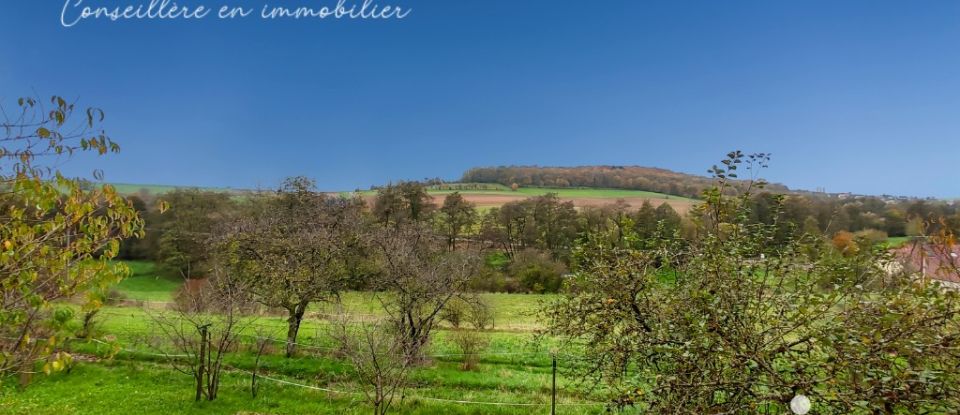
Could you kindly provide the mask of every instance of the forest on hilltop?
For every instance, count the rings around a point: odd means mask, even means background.
[[[551,187],[555,188],[578,187],[613,188],[648,191],[694,198],[700,197],[703,191],[715,184],[714,180],[706,177],[675,172],[666,169],[636,166],[589,166],[565,167],[514,166],[472,168],[463,174],[461,182],[488,183],[497,183],[509,186],[515,183],[520,186]],[[790,191],[786,186],[778,184],[769,184],[768,190],[784,193]]]

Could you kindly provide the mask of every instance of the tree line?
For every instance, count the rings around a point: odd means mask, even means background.
[[[870,230],[883,232],[892,237],[916,235],[922,221],[940,217],[946,218],[954,230],[960,229],[960,204],[931,200],[869,196],[840,196],[809,192],[792,192],[785,186],[767,183],[766,187],[751,196],[753,221],[769,224],[772,219],[771,209],[775,197],[786,196],[781,218],[809,231],[817,230],[830,236],[842,231],[853,233]],[[715,185],[711,178],[673,172],[669,170],[631,166],[540,167],[536,166],[507,166],[469,169],[460,180],[466,183],[498,183],[506,186],[563,188],[578,187],[611,188],[649,191],[700,199],[705,191]]]
[[[680,233],[684,220],[668,203],[655,206],[647,201],[636,209],[621,201],[604,207],[575,208],[572,203],[550,194],[507,203],[502,206],[481,211],[457,192],[447,195],[441,204],[436,204],[423,183],[405,182],[379,188],[376,197],[368,204],[362,198],[327,194],[317,191],[308,178],[290,178],[279,190],[238,195],[195,189],[179,189],[161,195],[167,209],[162,212],[155,206],[157,197],[148,193],[128,196],[130,203],[146,221],[148,231],[144,237],[124,240],[119,249],[119,258],[156,261],[167,273],[188,279],[204,278],[209,272],[204,266],[210,255],[210,235],[230,233],[225,224],[264,218],[293,227],[305,227],[304,221],[315,221],[322,217],[319,208],[337,203],[351,215],[355,234],[383,228],[397,228],[409,225],[420,226],[450,251],[475,250],[481,258],[480,274],[471,279],[469,286],[478,291],[507,292],[554,292],[559,288],[562,277],[569,272],[572,248],[586,232],[611,227],[629,227],[646,236],[660,227]],[[364,260],[357,256],[348,285],[354,289],[366,288]],[[291,194],[309,195],[311,203],[289,204],[285,209],[268,208],[267,200],[287,198]],[[260,236],[250,236],[251,240],[262,240]]]
[[[667,203],[653,204],[649,200],[635,207],[620,199],[605,206],[579,208],[553,194],[532,197],[482,211],[457,192],[448,194],[441,204],[435,204],[426,183],[403,182],[378,188],[376,196],[369,204],[358,198],[322,194],[312,187],[309,193],[325,203],[339,202],[352,207],[364,226],[394,227],[410,223],[420,224],[453,251],[463,248],[476,249],[484,258],[480,273],[469,283],[474,290],[500,292],[556,292],[562,278],[573,267],[571,250],[590,233],[610,233],[610,237],[622,243],[627,231],[644,238],[658,232],[678,236],[685,240],[697,240],[698,210],[681,215]],[[857,238],[868,239],[873,243],[880,243],[891,237],[920,235],[931,220],[943,218],[943,226],[960,233],[960,208],[957,204],[920,200],[883,201],[870,197],[841,199],[792,194],[783,195],[764,187],[742,201],[749,206],[749,223],[779,226],[775,241],[778,245],[801,235],[815,235],[834,242],[841,249]],[[188,279],[201,277],[207,242],[205,238],[227,219],[257,216],[257,203],[266,194],[284,194],[291,189],[237,195],[193,189],[179,189],[162,195],[170,208],[162,214],[149,193],[129,196],[128,200],[145,219],[149,231],[144,238],[129,238],[119,248],[119,258],[155,260],[170,272]],[[288,214],[286,220],[293,225],[317,212],[305,205]],[[362,279],[351,279],[351,288],[364,288]],[[302,184],[309,179],[293,178]]]
[[[592,166],[570,167],[512,166],[473,168],[467,171],[462,176],[461,181],[467,183],[497,183],[507,186],[565,188],[574,187],[611,188],[656,192],[692,198],[699,198],[703,191],[714,185],[710,178],[676,172],[664,169],[635,166]],[[770,185],[770,190],[784,192],[788,190],[784,185]]]

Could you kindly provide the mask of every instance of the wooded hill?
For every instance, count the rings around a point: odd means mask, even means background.
[[[471,168],[463,174],[461,181],[479,183],[498,183],[509,187],[514,183],[522,187],[551,187],[555,188],[578,187],[611,188],[648,191],[694,198],[699,197],[704,189],[708,188],[715,183],[714,179],[702,176],[680,173],[665,169],[636,166],[589,166],[567,167],[513,166]],[[770,184],[766,189],[780,193],[790,192],[786,186],[779,184]]]

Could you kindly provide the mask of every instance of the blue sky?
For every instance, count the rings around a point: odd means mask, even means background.
[[[414,9],[400,21],[265,21],[254,18],[237,21],[84,21],[69,29],[59,25],[63,0],[0,1],[0,98],[8,106],[19,96],[60,94],[106,110],[108,131],[123,147],[122,153],[104,160],[77,159],[66,166],[69,173],[82,174],[101,166],[108,181],[234,187],[273,186],[286,175],[312,175],[324,189],[354,189],[393,180],[429,177],[457,178],[469,166],[518,164],[561,165],[619,164],[657,166],[699,175],[731,149],[775,154],[767,178],[798,188],[947,197],[960,197],[957,169],[960,147],[960,1],[707,1],[377,0]],[[262,6],[267,0],[181,0],[181,4]],[[337,3],[333,0],[271,0],[270,4],[317,7]],[[89,6],[148,3],[144,1],[83,0]]]

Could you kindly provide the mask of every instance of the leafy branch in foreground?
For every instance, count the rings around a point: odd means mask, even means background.
[[[65,177],[56,168],[59,162],[78,152],[93,152],[101,155],[119,151],[119,147],[98,127],[104,114],[96,109],[81,110],[60,97],[52,97],[49,106],[44,102],[28,98],[18,100],[15,112],[0,107],[2,134],[0,138],[0,376],[12,373],[30,373],[41,361],[45,372],[63,369],[71,357],[59,349],[68,334],[58,328],[58,313],[53,312],[53,301],[105,289],[128,273],[126,266],[108,261],[117,254],[121,239],[143,236],[143,222],[133,207],[110,186],[92,188],[84,180]],[[89,310],[101,306],[95,296],[90,296],[85,307]],[[99,179],[102,175],[95,171],[94,176]],[[30,379],[21,376],[22,383]]]
[[[815,413],[944,413],[960,407],[960,376],[955,369],[960,363],[960,302],[957,293],[917,280],[912,275],[887,273],[882,265],[891,258],[884,251],[865,249],[847,257],[829,249],[820,237],[784,232],[780,220],[769,224],[750,222],[749,198],[763,182],[755,178],[757,169],[765,166],[768,156],[733,153],[713,172],[718,185],[704,194],[705,203],[694,211],[697,238],[682,242],[674,235],[660,233],[649,238],[627,235],[625,248],[610,243],[609,235],[591,235],[576,250],[578,269],[563,298],[544,310],[549,322],[547,332],[561,336],[585,349],[581,380],[609,388],[615,406],[634,406],[657,413],[788,413],[788,402],[799,393],[811,399]],[[748,170],[751,180],[733,182],[738,170]],[[779,214],[783,198],[775,198],[774,212]]]

